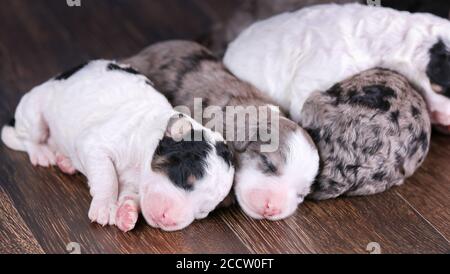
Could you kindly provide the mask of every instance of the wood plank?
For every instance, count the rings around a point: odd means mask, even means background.
[[[420,169],[412,177],[408,179],[405,185],[396,189],[397,193],[408,203],[440,233],[448,240],[450,239],[450,174],[448,165],[450,157],[450,136],[443,135],[433,131],[431,146],[429,154],[426,160]]]
[[[301,205],[295,215],[285,220],[276,222],[250,220],[241,211],[236,209],[221,215],[223,219],[235,232],[252,252],[257,253],[367,253],[366,248],[369,243],[375,242],[380,244],[382,253],[438,253],[450,251],[450,244],[432,227],[392,190],[385,193],[368,197],[344,198],[317,202],[308,201]]]
[[[45,253],[30,230],[15,208],[13,203],[5,192],[0,187],[0,254],[40,254]]]

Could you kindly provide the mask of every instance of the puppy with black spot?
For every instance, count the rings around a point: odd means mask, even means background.
[[[384,69],[373,69],[361,73],[335,85],[331,88],[324,92],[318,91],[312,94],[306,101],[301,114],[300,123],[311,135],[318,147],[321,159],[321,167],[310,197],[316,199],[327,199],[345,195],[350,196],[375,194],[386,190],[393,186],[402,184],[407,177],[411,176],[424,160],[429,150],[431,130],[431,125],[425,102],[418,91],[409,82],[406,78],[395,72]]]
[[[393,70],[403,75],[414,85],[418,87],[427,104],[433,123],[445,131],[450,129],[450,47],[450,21],[430,14],[421,13],[413,14],[382,7],[371,7],[358,4],[338,5],[334,3],[309,7],[294,12],[284,13],[254,24],[245,30],[229,47],[225,55],[224,63],[233,73],[242,79],[251,83],[289,110],[292,118],[296,121],[300,121],[303,104],[313,92],[327,90],[336,83],[369,69],[380,67]]]
[[[206,128],[185,115],[174,110],[165,97],[155,90],[148,79],[130,67],[106,60],[96,60],[79,66],[36,87],[23,96],[17,108],[14,120],[2,129],[2,141],[12,149],[27,152],[33,165],[43,166],[58,165],[62,171],[71,174],[78,170],[87,177],[92,199],[88,215],[91,221],[104,225],[116,225],[124,232],[134,228],[140,210],[151,226],[170,231],[184,228],[196,219],[204,218],[226,197],[232,186],[234,169],[227,156],[230,152],[221,135]],[[192,135],[203,135],[201,140],[193,140]]]
[[[236,155],[235,193],[239,204],[249,216],[259,219],[279,220],[292,214],[310,191],[311,185],[317,173],[319,161],[317,150],[309,136],[303,129],[283,115],[278,109],[273,106],[273,102],[252,86],[238,79],[225,69],[222,63],[213,56],[211,52],[197,43],[186,41],[169,41],[153,45],[145,49],[137,55],[123,61],[138,69],[149,78],[174,106],[186,106],[191,114],[196,112],[195,98],[202,99],[202,107],[207,108],[217,107],[224,118],[223,123],[224,135]],[[267,111],[267,120],[243,119],[242,127],[237,119],[249,107],[261,107]],[[269,127],[275,140],[263,140],[258,132],[265,127]],[[211,126],[209,117],[193,117],[206,126]],[[264,151],[264,146],[271,141],[275,141],[277,147],[270,151]],[[236,134],[245,133],[245,140],[241,140],[228,135],[230,130]],[[229,111],[230,107],[237,111],[233,113]]]

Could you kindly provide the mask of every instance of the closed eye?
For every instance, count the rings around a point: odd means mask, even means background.
[[[276,174],[278,171],[277,167],[266,157],[268,156],[262,155],[261,154],[261,159],[263,166],[263,172],[267,174]]]

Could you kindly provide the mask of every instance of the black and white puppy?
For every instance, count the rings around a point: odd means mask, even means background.
[[[140,210],[151,226],[171,231],[186,227],[195,219],[204,218],[226,197],[232,186],[234,169],[227,157],[228,150],[221,135],[204,127],[189,117],[174,110],[165,97],[156,91],[148,79],[130,67],[106,60],[96,60],[75,68],[34,88],[21,99],[15,114],[15,121],[2,128],[2,140],[9,148],[27,152],[33,165],[45,166],[58,165],[62,171],[71,174],[78,170],[87,177],[93,199],[88,214],[91,220],[102,225],[116,225],[124,232],[134,228]],[[201,133],[204,139],[196,141],[191,138],[194,133]]]

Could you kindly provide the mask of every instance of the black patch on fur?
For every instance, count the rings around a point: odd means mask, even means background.
[[[203,139],[202,141],[187,141],[183,140],[178,142],[169,137],[165,137],[160,141],[155,153],[155,157],[161,157],[165,160],[157,167],[161,169],[167,174],[169,178],[176,186],[189,191],[193,190],[194,186],[188,179],[193,177],[197,180],[201,179],[204,176],[207,165],[206,159],[213,147]],[[197,135],[195,132],[191,132],[192,136]]]
[[[221,157],[226,162],[228,166],[231,166],[232,164],[233,159],[233,155],[231,151],[227,145],[223,142],[217,142],[215,146],[217,155]]]
[[[389,110],[391,106],[390,101],[389,103],[389,98],[395,98],[396,96],[395,91],[389,87],[378,85],[374,85],[368,86],[363,87],[362,94],[358,93],[349,93],[348,103],[356,105],[363,106],[368,108],[380,110],[385,112]]]
[[[390,121],[396,125],[400,124],[399,123],[399,117],[400,113],[397,109],[397,111],[394,111],[390,113],[389,117]]]
[[[443,94],[445,97],[450,98],[450,87],[447,87],[445,90],[445,92]]]
[[[316,129],[309,128],[304,129],[306,130],[316,145],[317,144],[320,142],[321,138],[320,129],[314,128]]]
[[[421,114],[419,108],[415,107],[416,106],[411,106],[411,113],[413,117],[417,119],[418,118],[419,118]]]
[[[340,84],[336,84],[333,86],[328,90],[327,90],[326,94],[330,95],[328,96],[336,97],[340,97],[342,93],[342,88]]]
[[[372,144],[364,148],[363,151],[364,154],[374,155],[380,150],[383,145],[384,144],[380,141],[374,141]]]
[[[417,137],[417,141],[420,145],[422,149],[424,152],[428,149],[429,143],[428,138],[428,134],[423,130],[422,130],[420,135]]]
[[[450,87],[450,53],[447,49],[446,46],[442,40],[438,40],[429,51],[430,59],[426,72],[431,82],[439,85],[445,88]]]
[[[213,56],[210,52],[204,49],[195,52],[190,55],[186,56],[182,58],[181,63],[183,64],[183,68],[179,71],[176,77],[176,82],[175,84],[176,88],[180,88],[183,80],[186,75],[187,74],[198,70],[199,67],[202,62],[207,61],[218,62],[217,58]]]
[[[110,63],[107,68],[110,71],[121,71],[135,75],[140,75],[140,73],[138,71],[131,67],[122,67],[114,63]]]
[[[267,156],[261,154],[261,160],[263,164],[264,170],[263,168],[263,173],[268,174],[277,174],[278,170],[276,166],[271,162],[269,160],[267,157]]]
[[[55,80],[66,80],[85,67],[89,62],[85,62],[62,73],[56,77],[55,76]]]
[[[15,118],[13,118],[8,122],[8,126],[15,127],[15,122],[16,124]]]
[[[345,170],[347,172],[352,174],[356,177],[358,174],[358,170],[360,167],[360,165],[346,165]]]
[[[372,179],[376,181],[383,181],[384,179],[387,175],[385,171],[379,171],[372,175]]]

